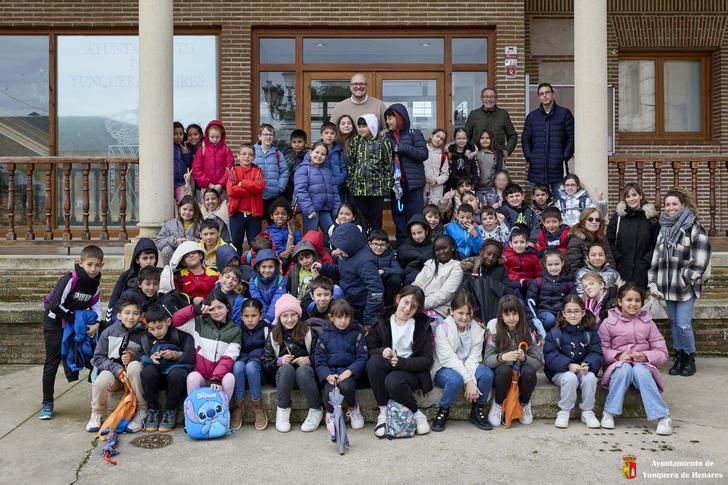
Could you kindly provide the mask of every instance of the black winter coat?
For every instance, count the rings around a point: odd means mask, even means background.
[[[522,147],[524,155],[529,165],[528,170],[528,180],[532,183],[544,183],[549,184],[561,181],[564,175],[564,162],[568,161],[574,154],[574,118],[570,110],[554,103],[550,112],[546,113],[542,106],[528,114],[525,121],[522,137]]]
[[[639,209],[627,208],[623,201],[618,203],[616,210],[610,220],[606,230],[606,236],[616,263],[616,268],[624,282],[634,282],[643,287],[647,287],[648,281],[647,276],[660,228],[656,208],[651,204],[645,204]]]
[[[557,314],[561,311],[563,298],[567,295],[574,292],[574,285],[570,279],[560,276],[553,276],[544,270],[540,277],[531,280],[528,285],[527,298],[532,299],[536,302],[537,311],[544,310],[552,313]]]
[[[478,320],[486,324],[492,319],[496,317],[497,306],[501,297],[508,294],[513,295],[514,293],[512,289],[507,270],[501,263],[491,268],[485,268],[481,266],[478,274],[472,274],[464,278],[462,287],[471,292],[478,302],[479,310],[479,316]]]
[[[427,260],[433,258],[433,242],[430,236],[430,232],[429,225],[423,215],[417,214],[409,219],[407,226],[407,240],[399,246],[397,252],[397,259],[404,270],[405,275],[413,275],[419,273]],[[425,227],[426,233],[425,239],[421,243],[417,243],[411,238],[410,227],[415,224],[420,224]],[[414,282],[414,276],[410,279]]]

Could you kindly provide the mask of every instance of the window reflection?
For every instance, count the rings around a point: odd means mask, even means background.
[[[487,62],[487,38],[452,38],[452,64],[483,64]]]
[[[452,72],[452,91],[453,131],[457,128],[464,127],[469,112],[481,106],[480,95],[483,88],[487,87],[487,72]]]
[[[440,38],[307,38],[303,40],[304,56],[304,62],[316,64],[361,64],[370,63],[393,64],[440,64],[444,62],[444,40]]]
[[[295,39],[291,38],[264,38],[259,40],[259,62],[262,64],[295,64]]]
[[[266,123],[271,124],[276,130],[276,145],[283,147],[288,143],[291,132],[295,129],[296,105],[296,72],[261,72],[259,86],[259,118],[261,124]]]

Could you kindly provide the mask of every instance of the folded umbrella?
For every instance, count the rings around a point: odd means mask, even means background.
[[[519,398],[519,389],[518,382],[520,375],[521,364],[518,360],[512,364],[512,382],[502,406],[506,428],[510,428],[511,422],[522,417],[523,415],[523,410]],[[528,349],[528,345],[524,340],[518,345],[518,349],[523,348],[524,352]]]
[[[346,430],[345,420],[342,408],[342,404],[344,399],[337,385],[335,385],[333,390],[329,392],[329,403],[333,406],[334,412],[335,444],[340,455],[344,455],[345,448],[349,446],[349,442]]]
[[[542,341],[545,340],[546,332],[542,322],[538,317],[535,308],[535,301],[532,299],[528,299],[527,303],[530,310],[532,314],[532,323],[539,335]]]

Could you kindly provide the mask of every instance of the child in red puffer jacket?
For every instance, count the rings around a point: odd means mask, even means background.
[[[511,285],[516,295],[523,300],[530,281],[541,275],[541,265],[538,256],[533,252],[529,251],[527,244],[528,242],[528,231],[519,227],[514,227],[510,235],[510,243],[503,253],[504,265],[508,272],[508,277],[511,282]]]
[[[203,146],[196,153],[192,165],[192,173],[198,189],[203,190],[210,188],[214,188],[222,195],[228,178],[228,169],[232,167],[234,162],[233,154],[225,142],[226,133],[223,125],[220,121],[212,120],[206,127]]]

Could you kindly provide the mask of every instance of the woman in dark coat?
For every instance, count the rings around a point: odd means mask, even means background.
[[[645,200],[644,194],[640,186],[635,183],[627,183],[622,192],[622,198],[610,220],[606,230],[606,235],[612,253],[616,262],[616,268],[623,280],[635,283],[642,287],[647,287],[647,272],[650,266],[653,252],[659,232],[659,224],[655,206]]]

